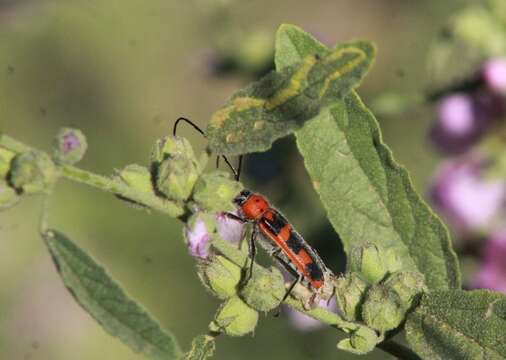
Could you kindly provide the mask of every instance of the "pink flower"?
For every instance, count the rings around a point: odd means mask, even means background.
[[[185,230],[185,236],[190,254],[195,257],[206,258],[209,254],[209,244],[211,237],[205,223],[202,219],[198,218],[192,224],[188,224]]]
[[[502,292],[506,294],[506,227],[492,235],[492,237],[487,241],[483,250],[483,262],[480,270],[477,274],[473,282],[473,287],[478,288],[485,288]]]
[[[500,180],[489,181],[482,179],[480,165],[478,161],[466,158],[445,162],[437,171],[432,183],[430,191],[430,196],[434,204],[442,214],[459,230],[468,231],[479,230],[487,226],[500,212],[504,206],[506,198],[506,187],[504,182]]]
[[[506,93],[506,57],[501,58],[495,58],[491,59],[484,64],[482,72],[485,82],[489,89],[494,92],[501,93]]]
[[[212,237],[216,230],[221,239],[237,244],[243,236],[244,223],[227,217],[225,214],[221,213],[215,215],[211,214],[205,214],[201,213],[193,216],[187,224],[184,231],[185,237],[189,252],[192,256],[206,259],[209,254],[209,248]],[[217,223],[214,226],[214,215]]]
[[[75,149],[81,145],[80,139],[73,132],[69,132],[63,135],[62,144],[62,148],[65,154]]]
[[[217,223],[217,227],[218,233],[222,239],[232,243],[238,243],[241,239],[243,235],[244,229],[244,223],[230,218],[223,213],[218,213],[216,217]],[[239,215],[237,211],[232,213],[235,215]]]
[[[438,105],[436,121],[430,132],[430,139],[439,149],[447,153],[461,153],[467,150],[473,143],[477,141],[490,126],[499,112],[501,107],[499,99],[495,96],[483,93],[468,94],[464,93],[457,93],[452,95],[447,96],[440,101]]]

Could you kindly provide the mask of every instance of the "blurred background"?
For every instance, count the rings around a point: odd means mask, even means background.
[[[47,150],[60,126],[80,127],[88,137],[89,151],[79,167],[106,175],[130,163],[147,164],[151,147],[156,139],[170,133],[176,117],[187,116],[204,128],[210,116],[234,91],[272,69],[273,37],[280,23],[294,23],[329,45],[361,37],[375,42],[379,51],[376,63],[358,92],[376,114],[386,142],[392,149],[396,159],[410,171],[415,188],[446,218],[462,263],[466,288],[487,287],[506,292],[506,271],[503,260],[506,255],[504,220],[506,162],[504,154],[505,130],[501,130],[506,86],[506,1],[412,1],[388,0],[291,2],[287,1],[193,0],[189,1],[91,0],[0,0],[0,130],[30,145]],[[51,202],[51,225],[64,232],[102,263],[119,282],[188,348],[193,337],[205,331],[219,303],[199,284],[194,261],[183,242],[180,222],[162,215],[135,210],[109,195],[63,180]],[[0,359],[64,360],[105,359],[144,359],[107,335],[75,302],[62,285],[38,232],[40,197],[30,197],[8,212],[0,212]],[[243,184],[268,196],[318,251],[335,272],[344,270],[345,263],[338,237],[329,225],[290,137],[277,142],[270,152],[246,157]],[[346,359],[354,356],[335,350],[337,332],[328,328],[320,328],[285,311],[279,318],[263,315],[253,337],[218,339],[215,359]],[[181,131],[200,150],[206,141],[188,126]],[[389,358],[378,350],[363,358],[378,359]]]

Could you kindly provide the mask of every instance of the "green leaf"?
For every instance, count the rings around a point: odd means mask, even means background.
[[[408,342],[421,358],[434,360],[441,359],[447,360],[456,359],[506,359],[506,296],[486,290],[469,291],[457,290],[441,291],[424,295],[419,306],[408,317],[406,325],[406,334]]]
[[[200,335],[195,338],[192,343],[192,347],[190,351],[184,355],[184,360],[204,360],[213,356],[215,349],[215,337],[208,335]]]
[[[377,244],[400,260],[401,266],[399,270],[420,272],[424,274],[429,288],[436,289],[456,288],[460,286],[460,276],[457,259],[452,247],[447,229],[416,192],[405,169],[396,163],[388,147],[383,143],[377,121],[361,101],[356,93],[352,92],[341,101],[336,101],[296,132],[297,143],[314,186],[326,208],[329,219],[342,240],[348,255],[353,247],[369,243]],[[293,26],[285,25],[278,31],[275,60],[278,69],[288,65],[307,55],[305,51],[322,50],[322,45],[308,34]]]
[[[338,45],[334,49],[322,51],[317,55],[309,53],[298,61],[276,72],[272,72],[258,81],[235,93],[224,107],[214,113],[206,130],[210,148],[214,153],[233,155],[267,150],[275,140],[288,134],[301,127],[305,121],[317,115],[321,108],[344,96],[357,86],[369,68],[374,57],[374,47],[370,43],[363,41],[356,41],[351,43]]]
[[[295,64],[301,61],[306,56],[310,54],[318,54],[328,51],[326,46],[297,26],[289,24],[282,24],[278,29],[276,34],[275,51],[275,66],[278,71],[284,68]]]
[[[63,234],[53,230],[48,230],[42,234],[58,271],[66,287],[82,307],[110,334],[117,337],[133,350],[155,359],[169,360],[178,358],[181,353],[174,337],[160,328],[159,324],[143,309],[126,295],[120,287],[105,271],[102,267]]]

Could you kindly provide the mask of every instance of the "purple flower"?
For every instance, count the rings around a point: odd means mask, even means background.
[[[504,182],[500,180],[488,181],[481,178],[481,162],[467,157],[461,159],[449,161],[443,164],[437,171],[432,183],[430,194],[431,199],[440,212],[459,230],[466,231],[479,230],[488,225],[497,216],[504,206],[506,197],[506,187]]]
[[[71,133],[68,133],[63,136],[62,149],[64,153],[67,153],[77,148],[81,145],[79,139],[74,133],[70,132]]]
[[[482,70],[483,78],[486,84],[491,91],[498,93],[506,93],[506,56],[501,58],[494,58],[487,61],[484,65]]]
[[[198,218],[192,224],[188,224],[185,230],[185,236],[190,254],[195,257],[206,258],[209,254],[209,244],[211,237],[205,223],[202,219]]]
[[[473,288],[485,288],[506,293],[506,228],[504,228],[492,235],[492,237],[487,241],[483,250],[483,262],[480,270],[475,277],[473,284]]]
[[[490,125],[496,114],[496,100],[486,94],[477,94],[472,95],[463,93],[457,93],[443,98],[438,105],[436,122],[430,132],[430,137],[433,143],[441,150],[448,153],[461,153],[468,149],[483,133]]]
[[[87,149],[87,142],[85,136],[80,130],[72,128],[62,128],[58,133],[55,140],[54,155],[54,159],[59,163],[73,165],[82,159]]]
[[[241,239],[243,235],[244,227],[244,223],[230,218],[223,213],[218,213],[216,217],[217,223],[217,227],[218,233],[222,239],[232,243],[238,243]],[[235,215],[239,215],[237,211],[232,213]]]
[[[324,327],[323,323],[308,316],[301,312],[294,310],[291,308],[286,307],[290,323],[299,331],[313,331]],[[336,308],[335,298],[333,297],[327,305],[327,300],[320,300],[319,305],[320,307],[325,308],[331,311],[336,311],[337,307]]]

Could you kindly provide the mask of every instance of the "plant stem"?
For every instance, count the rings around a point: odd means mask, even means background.
[[[0,146],[1,146],[16,153],[20,153],[29,151],[32,149],[31,148],[16,140],[4,134],[0,134]]]
[[[154,192],[140,191],[116,179],[103,176],[69,165],[58,165],[62,176],[73,181],[91,186],[102,191],[109,192],[138,204],[145,206],[150,209],[156,210],[167,214],[172,217],[178,217],[184,214],[185,211],[182,205],[155,195]],[[0,137],[0,146],[16,153],[22,153],[33,149],[6,135],[2,134]]]
[[[71,180],[91,186],[107,192],[111,192],[139,204],[146,206],[151,209],[166,213],[172,217],[179,217],[185,212],[182,206],[173,202],[158,196],[151,192],[142,192],[125,184],[120,181],[113,179],[80,169],[76,167],[68,165],[62,165],[61,168],[62,175]]]

